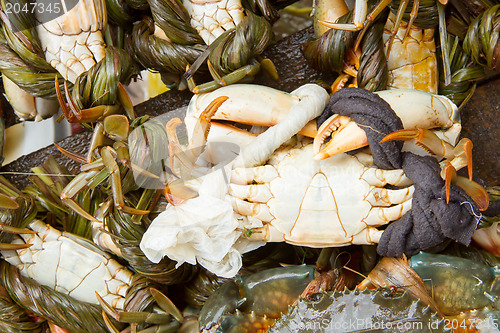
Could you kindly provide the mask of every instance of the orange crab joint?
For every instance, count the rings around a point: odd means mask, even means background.
[[[315,153],[314,160],[321,160],[345,152],[368,146],[368,140],[364,131],[349,117],[337,115],[333,115],[321,125],[315,138],[313,144],[313,149]],[[320,150],[321,146],[330,135],[332,139],[326,144],[324,148]]]

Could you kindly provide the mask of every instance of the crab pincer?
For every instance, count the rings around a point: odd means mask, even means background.
[[[448,151],[452,151],[461,128],[458,109],[447,97],[410,89],[393,89],[374,93],[387,103],[400,119],[405,130],[414,130],[420,128],[433,132],[440,133],[438,137],[443,137],[446,142]],[[338,114],[341,112],[351,115],[357,114],[356,108],[370,107],[371,104],[359,105],[360,101],[352,97],[342,107],[350,110],[339,110],[337,104],[333,104],[331,110],[321,115],[317,120],[319,127],[314,142],[315,159],[320,160],[342,153],[365,147],[369,144],[366,133],[372,127],[360,125],[349,116]],[[378,100],[373,98],[369,101],[374,103]],[[329,136],[331,141],[326,142]]]

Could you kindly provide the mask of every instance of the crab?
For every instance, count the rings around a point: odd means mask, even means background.
[[[188,184],[200,195],[175,201],[156,218],[142,239],[141,248],[149,259],[156,262],[166,255],[180,263],[187,261],[194,264],[194,256],[203,265],[217,274],[228,271],[221,267],[229,263],[232,249],[243,252],[253,246],[244,247],[247,241],[284,241],[292,244],[313,247],[344,246],[354,244],[376,244],[383,232],[377,228],[401,217],[411,208],[413,186],[402,170],[383,170],[374,166],[371,155],[365,152],[349,155],[342,152],[361,147],[366,144],[366,137],[355,123],[337,115],[327,122],[329,130],[320,129],[317,134],[319,142],[315,145],[312,139],[295,135],[322,113],[328,97],[323,89],[315,85],[306,85],[289,95],[264,87],[234,85],[191,100],[186,119],[190,136],[189,147],[197,146],[195,137],[202,133],[207,136],[210,118],[237,119],[252,107],[268,115],[271,123],[276,123],[245,146],[232,162],[221,168],[222,172],[212,172]],[[422,92],[393,90],[380,94],[401,111],[401,103],[414,107],[416,113],[398,112],[407,130],[393,135],[389,139],[410,137],[415,138],[420,131],[411,127],[415,124],[430,128],[447,126],[444,137],[455,141],[459,133],[459,125],[455,120],[458,109],[446,98]],[[471,162],[467,142],[463,142],[451,151],[453,165],[459,169]],[[329,133],[333,137],[327,155],[318,157],[316,151]],[[425,129],[420,144],[424,146],[436,139],[436,135]],[[213,246],[219,250],[225,245],[229,251],[209,260]],[[199,122],[192,125],[194,105],[202,108]],[[188,166],[183,154],[177,166],[174,157],[173,170]],[[289,106],[285,116],[280,115],[280,107],[284,104]],[[190,248],[189,258],[181,256],[181,249]],[[399,189],[386,189],[387,184],[406,187]],[[169,240],[165,240],[165,233],[170,231]],[[175,136],[171,142],[178,148]],[[256,117],[260,122],[267,121],[262,117]],[[199,164],[193,156],[190,161]],[[420,100],[415,106],[412,99]],[[266,106],[259,110],[260,102]],[[200,214],[190,210],[200,211],[206,209]],[[181,229],[180,220],[186,229]],[[227,222],[227,230],[222,226]],[[203,233],[194,237],[196,232]]]
[[[103,1],[95,1],[81,0],[70,10],[66,12],[66,7],[64,14],[48,22],[39,22],[36,28],[47,61],[66,79],[74,83],[77,77],[81,74],[87,71],[105,57],[105,45],[102,34],[107,25],[106,7]],[[43,20],[43,16],[37,11],[36,20]]]
[[[35,279],[40,284],[50,287],[55,290],[66,294],[80,301],[98,305],[97,293],[114,307],[122,310],[125,303],[125,296],[131,285],[133,276],[132,272],[100,250],[91,242],[86,239],[67,233],[62,233],[39,220],[34,220],[29,225],[31,232],[22,234],[14,239],[12,247],[18,250],[4,250],[0,251],[5,260],[19,269],[22,275]]]

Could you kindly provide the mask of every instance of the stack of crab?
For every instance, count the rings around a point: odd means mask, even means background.
[[[80,2],[64,15],[45,24],[39,17],[5,15],[10,2],[2,2],[0,52],[9,56],[9,62],[0,61],[6,91],[17,113],[24,113],[14,98],[21,87],[35,98],[29,107],[30,117],[42,98],[56,98],[69,121],[93,122],[91,144],[85,157],[57,146],[64,156],[80,164],[78,175],[71,174],[52,157],[32,170],[31,184],[21,191],[0,177],[1,230],[0,327],[7,332],[257,332],[266,331],[337,332],[377,329],[390,332],[485,331],[496,328],[499,312],[497,220],[482,216],[499,191],[493,188],[487,192],[472,176],[472,141],[460,138],[460,110],[474,91],[474,81],[483,76],[482,67],[500,68],[495,62],[499,5],[470,3],[462,7],[430,0],[406,1],[388,11],[384,9],[390,1],[380,1],[367,16],[369,2],[357,0],[351,12],[343,2],[319,1],[315,9],[316,36],[303,46],[304,54],[319,71],[337,71],[334,82],[304,84],[290,93],[263,86],[235,83],[256,75],[260,65],[274,73],[274,67],[259,55],[271,42],[270,24],[286,1],[240,3],[232,2],[154,1]],[[194,92],[185,113],[172,111],[154,119],[137,116],[124,88],[140,67],[154,69],[179,87],[185,84]],[[473,33],[458,29],[460,20],[487,35],[480,46],[473,46]],[[209,71],[213,81],[196,87],[192,75],[199,69]],[[433,38],[438,26],[441,50],[437,53]],[[493,254],[469,246],[473,239]],[[467,166],[468,177],[456,175]]]

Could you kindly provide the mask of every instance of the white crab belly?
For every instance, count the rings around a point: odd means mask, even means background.
[[[343,154],[321,161],[316,161],[312,159],[313,154],[312,145],[299,150],[292,150],[280,163],[278,167],[279,177],[269,184],[274,197],[267,202],[274,219],[271,224],[284,235],[284,240],[290,243],[317,247],[347,245],[352,243],[352,237],[365,229],[367,225],[361,221],[368,215],[371,208],[370,204],[364,200],[366,195],[370,190],[370,185],[359,179],[364,170],[355,157]],[[300,159],[292,158],[296,154],[300,154]]]

